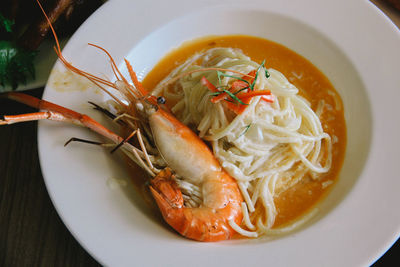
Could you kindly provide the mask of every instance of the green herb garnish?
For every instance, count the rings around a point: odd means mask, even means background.
[[[270,77],[270,73],[268,71],[265,67],[265,61],[264,59],[257,69],[255,79],[254,78],[252,85],[251,83],[250,88],[253,92],[254,88],[254,87],[258,77],[260,69],[263,68],[265,73],[266,78],[269,78]]]
[[[238,102],[243,105],[249,105],[247,104],[242,101],[236,96],[231,92],[225,89],[223,89],[223,92],[225,92],[234,100]]]
[[[220,71],[217,71],[218,79],[220,86],[222,82],[221,81],[221,76],[226,77],[233,78],[239,80],[240,80],[247,83],[248,84],[250,83],[244,79],[243,78],[232,75],[226,74]]]
[[[265,70],[265,74],[266,78],[269,78],[270,76],[270,74],[266,68],[264,68]]]
[[[239,93],[250,88],[252,92],[254,89],[255,84],[259,74],[259,71],[263,68],[265,72],[265,75],[267,78],[271,76],[270,75],[268,71],[265,67],[265,60],[263,60],[261,64],[259,66],[256,71],[255,77],[252,83],[250,85],[250,82],[240,77],[232,75],[227,74],[221,71],[217,71],[217,74],[219,85],[217,88],[221,91],[211,93],[210,95],[215,97],[223,93],[224,93],[228,94],[231,98],[232,100],[228,99],[224,99],[227,101],[233,103],[236,101],[242,105],[249,105],[245,103],[240,99],[236,95]],[[233,93],[223,88],[227,86],[222,86],[222,77],[227,77],[231,78],[245,82],[248,86],[245,87]]]
[[[238,138],[246,133],[249,129],[251,125],[252,124],[250,124],[246,126],[244,132],[239,135]]]
[[[258,77],[260,69],[263,68],[265,71],[266,76],[268,79],[269,75],[269,74],[264,65],[265,64],[265,60],[264,59],[257,69],[256,73],[255,78],[253,81],[253,82],[250,86],[250,88],[253,92],[254,88],[254,87]]]
[[[246,90],[250,88],[251,87],[247,86],[243,88],[234,93],[235,95],[241,92],[242,91]]]

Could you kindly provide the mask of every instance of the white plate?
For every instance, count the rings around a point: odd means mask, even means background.
[[[367,266],[383,254],[400,234],[400,214],[398,210],[400,181],[397,168],[398,160],[400,125],[397,119],[400,77],[397,72],[400,68],[400,34],[394,25],[372,4],[366,1],[321,1],[317,0],[285,1],[251,0],[245,1],[187,1],[183,0],[155,1],[114,1],[109,1],[85,22],[65,47],[64,56],[75,65],[96,74],[112,77],[106,56],[86,43],[91,42],[107,48],[123,69],[122,58],[127,57],[142,78],[163,54],[186,40],[205,35],[237,33],[255,35],[279,42],[309,59],[327,75],[341,95],[344,103],[348,134],[348,144],[344,166],[338,183],[326,200],[319,205],[320,211],[312,221],[298,232],[276,239],[239,240],[217,243],[202,243],[186,240],[175,233],[156,215],[149,211],[143,200],[131,186],[124,162],[100,148],[81,144],[72,144],[64,149],[63,143],[72,136],[94,139],[99,137],[82,128],[51,122],[41,122],[39,129],[39,152],[42,170],[49,193],[58,212],[67,227],[84,248],[102,264],[113,266],[181,266],[190,264],[196,266],[245,266],[258,264],[280,266]],[[102,122],[106,120],[90,108],[86,101],[103,101],[105,97],[92,88],[82,91],[74,83],[58,84],[61,64],[57,63],[44,93],[44,98],[91,115]],[[110,178],[125,179],[127,186],[110,186]]]

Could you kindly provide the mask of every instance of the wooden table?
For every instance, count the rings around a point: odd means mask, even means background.
[[[86,252],[72,236],[60,219],[51,202],[44,183],[39,163],[37,141],[37,122],[30,122],[0,127],[0,266],[100,266],[97,262]],[[14,114],[32,112],[36,110],[14,102],[0,99],[0,114]],[[43,94],[43,88],[28,91],[29,94],[39,97]]]
[[[0,127],[0,266],[100,266],[97,262],[80,246],[61,221],[52,204],[44,184],[38,158],[37,143],[37,122],[26,123]],[[15,114],[35,111],[23,105],[0,98],[0,114]],[[400,263],[400,240],[373,266],[385,266],[395,262]],[[388,6],[382,4],[380,0],[373,1],[390,16],[396,24],[400,27],[400,15]],[[43,92],[43,87],[26,92],[39,98]]]

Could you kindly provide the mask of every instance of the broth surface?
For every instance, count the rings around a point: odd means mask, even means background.
[[[341,167],[344,159],[346,143],[346,129],[342,101],[330,82],[312,63],[300,55],[280,44],[262,38],[240,35],[230,36],[212,36],[183,43],[182,45],[169,53],[162,59],[157,64],[147,75],[143,81],[143,85],[150,91],[175,68],[197,52],[203,51],[215,47],[224,47],[239,48],[254,61],[260,63],[265,59],[265,66],[279,71],[285,75],[287,79],[299,89],[299,94],[306,98],[311,104],[311,108],[315,111],[320,100],[325,100],[325,107],[320,118],[324,131],[331,136],[333,145],[332,166],[329,172],[325,174],[317,181],[305,179],[275,198],[275,202],[278,213],[273,227],[281,226],[291,222],[311,209],[330,189],[338,178]]]

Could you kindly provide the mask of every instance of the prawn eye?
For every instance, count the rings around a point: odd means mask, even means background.
[[[161,96],[157,98],[157,103],[160,104],[165,104],[166,103],[166,99],[162,96]]]

